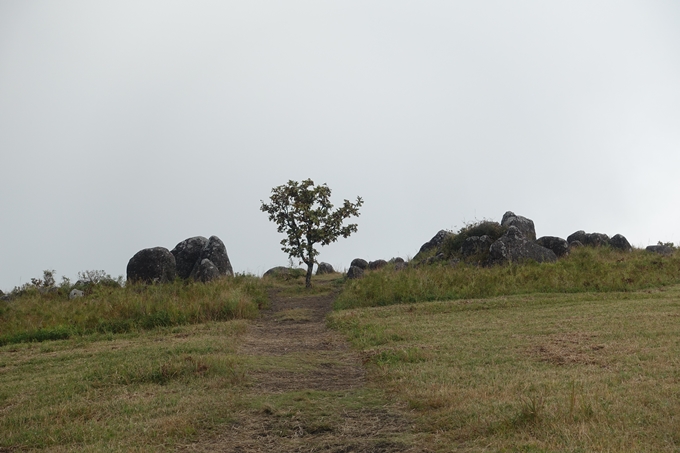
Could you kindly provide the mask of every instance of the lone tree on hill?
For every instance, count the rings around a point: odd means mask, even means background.
[[[277,232],[286,233],[288,237],[281,241],[282,249],[292,258],[298,258],[307,265],[306,287],[311,287],[311,280],[313,268],[318,252],[315,248],[315,243],[324,246],[336,241],[339,236],[346,238],[357,231],[357,224],[342,225],[344,220],[352,216],[359,216],[359,208],[364,202],[359,196],[354,204],[345,199],[342,206],[335,210],[329,199],[331,194],[331,189],[325,184],[316,186],[310,178],[299,183],[291,180],[286,184],[273,188],[269,204],[262,201],[261,210],[269,214],[269,219],[277,224]]]

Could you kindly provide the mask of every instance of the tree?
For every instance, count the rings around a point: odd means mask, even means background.
[[[287,234],[287,238],[281,240],[282,250],[292,258],[297,258],[307,265],[306,287],[310,287],[313,268],[318,252],[315,248],[315,243],[324,246],[336,241],[341,236],[345,238],[357,231],[357,224],[350,224],[343,226],[344,219],[354,216],[359,216],[359,208],[364,202],[359,196],[354,204],[345,199],[342,206],[334,210],[330,200],[331,190],[325,183],[317,186],[310,178],[299,183],[291,180],[287,184],[273,188],[269,203],[262,202],[260,210],[269,214],[269,220],[277,223],[277,232]]]

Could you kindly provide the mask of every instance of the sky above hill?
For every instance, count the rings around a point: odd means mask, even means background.
[[[234,2],[118,1],[113,2],[2,0],[0,8],[0,287],[4,292],[42,275],[45,268],[75,280],[79,271],[102,269],[114,276],[124,275],[128,260],[141,248],[161,246],[171,249],[186,237],[218,235],[225,243],[235,271],[260,274],[271,267],[289,263],[278,242],[283,238],[259,208],[274,186],[307,178],[329,185],[336,206],[360,196],[364,199],[357,234],[322,248],[319,259],[342,269],[355,257],[369,259],[413,256],[439,229],[459,229],[464,223],[484,219],[499,220],[508,209],[534,220],[538,234],[565,237],[577,230],[625,235],[635,247],[680,239],[680,3],[670,0],[546,1],[338,1]]]

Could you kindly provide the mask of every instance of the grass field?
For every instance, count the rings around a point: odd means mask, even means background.
[[[331,325],[349,336],[353,345],[362,351],[375,385],[388,389],[392,397],[406,404],[415,415],[419,432],[425,435],[424,443],[437,451],[566,452],[678,452],[680,448],[680,285],[665,289],[620,293],[540,294],[444,302],[435,302],[334,312],[330,319]]]
[[[312,291],[305,290],[300,279],[270,280],[245,277],[203,285],[176,283],[165,286],[95,289],[83,299],[69,301],[51,294],[29,293],[0,307],[0,451],[305,451],[578,452],[679,452],[680,448],[680,275],[678,257],[586,250],[554,265],[517,265],[491,269],[460,266],[369,272],[363,281],[345,282],[337,276],[320,277]],[[256,318],[258,307],[268,307],[267,292],[280,305],[264,317]],[[324,313],[340,290],[335,309],[325,322],[332,330],[324,329]],[[65,337],[34,336],[65,329]]]

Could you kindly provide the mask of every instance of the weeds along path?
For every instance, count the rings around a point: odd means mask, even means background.
[[[235,416],[236,420],[217,436],[191,445],[186,451],[255,452],[394,452],[419,451],[412,448],[410,422],[397,410],[386,402],[380,391],[366,387],[365,372],[359,355],[350,349],[349,345],[342,336],[326,327],[325,320],[335,298],[335,293],[286,297],[279,291],[275,290],[270,293],[271,306],[251,325],[241,341],[239,352],[248,362],[244,400],[248,404]]]

